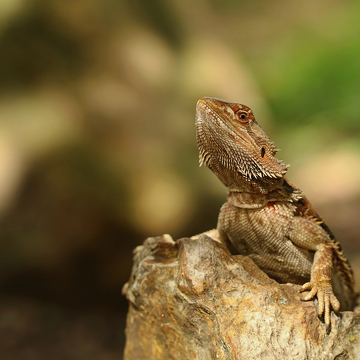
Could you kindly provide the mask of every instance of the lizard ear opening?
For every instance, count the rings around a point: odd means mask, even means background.
[[[261,157],[264,158],[265,154],[265,149],[263,146],[261,149]]]

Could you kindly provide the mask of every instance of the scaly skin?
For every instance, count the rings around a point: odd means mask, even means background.
[[[209,167],[229,190],[227,201],[220,210],[217,227],[222,242],[226,244],[230,241],[241,254],[249,256],[269,276],[281,283],[303,284],[302,290],[310,290],[304,300],[311,300],[316,294],[319,302],[319,315],[324,314],[325,324],[329,327],[331,306],[335,311],[352,309],[355,296],[353,275],[350,265],[339,244],[321,218],[315,211],[300,189],[289,182],[284,176],[289,166],[274,157],[278,149],[255,120],[252,110],[247,106],[211,98],[202,98],[197,103],[196,118],[197,142],[200,154],[200,163]]]

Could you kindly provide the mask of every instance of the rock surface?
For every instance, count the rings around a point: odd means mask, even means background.
[[[359,308],[353,312],[331,313],[331,328],[327,332],[323,321],[319,319],[313,302],[304,302],[300,301],[299,286],[287,284],[279,284],[264,273],[248,258],[240,255],[231,255],[225,246],[203,234],[197,239],[183,238],[174,242],[168,234],[162,237],[148,238],[143,245],[135,249],[134,266],[129,282],[123,288],[129,303],[126,332],[125,360],[160,359],[207,359],[360,359],[360,312]]]

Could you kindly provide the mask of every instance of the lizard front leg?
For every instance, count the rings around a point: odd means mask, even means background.
[[[305,249],[315,251],[313,263],[311,271],[311,277],[310,282],[305,283],[302,287],[301,291],[310,290],[309,294],[305,296],[304,300],[311,300],[316,294],[319,302],[318,312],[320,316],[324,313],[325,324],[329,327],[330,321],[330,304],[336,312],[340,310],[340,303],[334,294],[331,282],[333,270],[333,252],[329,236],[323,228],[314,221],[299,217],[294,217],[290,228],[289,237],[294,244]]]
[[[324,314],[326,326],[330,325],[330,303],[335,312],[340,311],[340,303],[334,294],[331,283],[333,263],[331,245],[327,243],[318,244],[311,273],[311,280],[303,285],[301,291],[310,290],[309,294],[305,296],[304,300],[311,300],[316,294],[319,302],[319,315]]]

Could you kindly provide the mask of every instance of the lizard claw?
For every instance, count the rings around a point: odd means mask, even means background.
[[[304,284],[300,291],[310,290],[309,294],[307,294],[304,298],[305,301],[311,300],[317,294],[319,304],[318,311],[318,315],[321,316],[324,312],[325,323],[327,327],[330,325],[330,304],[335,312],[340,311],[340,303],[334,294],[332,288],[330,281],[321,281],[317,282],[311,281]]]

